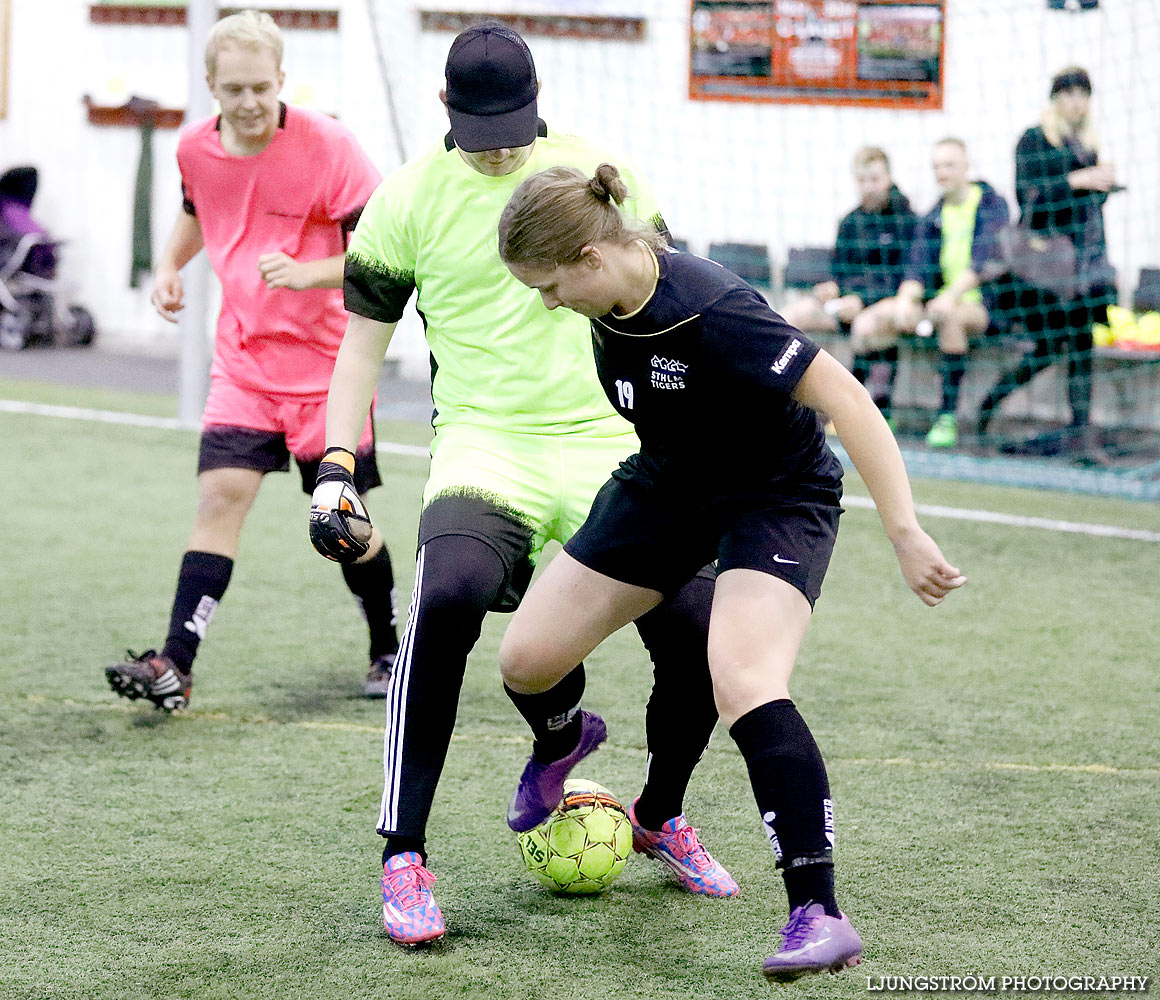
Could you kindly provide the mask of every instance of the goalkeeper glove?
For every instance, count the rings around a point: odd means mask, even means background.
[[[309,532],[311,543],[318,552],[331,560],[345,564],[354,563],[368,551],[373,528],[366,510],[356,490],[353,478],[354,455],[344,448],[328,448],[320,464],[309,517]]]

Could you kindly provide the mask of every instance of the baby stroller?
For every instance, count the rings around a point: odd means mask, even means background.
[[[10,169],[0,177],[0,349],[19,350],[35,342],[56,346],[88,345],[95,339],[96,329],[92,314],[82,306],[65,303],[65,287],[57,279],[58,245],[32,216],[30,208],[38,186],[38,172],[34,166],[21,166]]]

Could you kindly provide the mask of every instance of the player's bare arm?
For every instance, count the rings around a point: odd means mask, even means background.
[[[200,223],[196,217],[182,210],[179,215],[156,269],[151,294],[151,302],[158,313],[169,322],[177,323],[177,314],[184,306],[183,287],[180,271],[204,246]]]
[[[357,494],[353,476],[356,462],[355,449],[372,400],[383,358],[395,327],[351,313],[334,370],[328,396],[326,430],[327,449],[320,465],[309,517],[309,534],[315,549],[328,558],[346,564],[364,560],[378,549],[382,538],[371,522],[362,497]]]
[[[828,414],[842,443],[873,498],[887,534],[893,544],[906,583],[929,606],[940,604],[947,594],[966,582],[966,577],[948,562],[934,542],[918,524],[907,474],[894,436],[865,388],[835,359],[821,350],[808,368],[792,394],[797,401],[817,411]]]
[[[341,447],[354,452],[372,400],[385,354],[397,324],[380,322],[352,313],[335,363],[327,400],[326,441],[328,447]]]
[[[263,254],[258,258],[257,265],[262,278],[269,289],[284,288],[296,291],[321,288],[342,288],[345,255],[339,254],[331,257],[308,261],[299,261],[282,251]]]

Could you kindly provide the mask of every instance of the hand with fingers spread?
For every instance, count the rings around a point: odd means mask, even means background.
[[[967,583],[967,577],[947,561],[936,543],[920,528],[916,526],[912,531],[894,541],[895,552],[906,582],[925,604],[932,607],[940,604],[949,593]]]

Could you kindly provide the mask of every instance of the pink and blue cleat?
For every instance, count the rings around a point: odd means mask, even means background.
[[[740,888],[728,871],[713,858],[701,843],[697,835],[698,830],[689,826],[684,813],[668,821],[657,832],[644,829],[637,821],[635,811],[638,799],[629,807],[628,815],[632,826],[634,850],[662,862],[670,868],[683,888],[692,893],[716,897],[730,897],[738,894]]]
[[[385,931],[391,939],[400,944],[414,946],[441,938],[445,933],[444,919],[430,889],[435,878],[423,865],[420,855],[415,852],[405,852],[389,857],[385,863],[382,879],[383,919]]]
[[[561,760],[544,763],[537,761],[534,755],[529,758],[508,808],[507,821],[510,828],[517,833],[527,832],[545,821],[562,799],[564,781],[577,763],[595,751],[606,738],[606,727],[602,718],[594,713],[581,711],[581,732],[576,748]]]
[[[844,913],[838,917],[827,916],[821,903],[808,903],[793,909],[787,923],[781,930],[784,939],[782,948],[763,962],[763,974],[772,981],[787,983],[806,975],[827,972],[836,973],[860,963],[862,951],[861,939]]]

